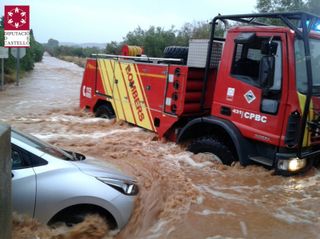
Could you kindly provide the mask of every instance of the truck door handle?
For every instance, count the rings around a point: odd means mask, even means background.
[[[222,106],[220,110],[220,112],[222,115],[231,116],[231,108],[224,106]]]

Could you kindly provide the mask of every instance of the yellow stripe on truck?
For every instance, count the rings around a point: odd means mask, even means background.
[[[311,145],[311,134],[308,130],[307,126],[306,125],[303,141],[303,147],[306,147]],[[304,108],[306,101],[306,95],[304,95],[298,92],[298,97],[301,110],[301,111],[303,115],[304,109]],[[309,110],[308,119],[309,120],[314,118],[314,114],[313,110]],[[313,103],[311,100],[309,109],[313,109]]]
[[[99,59],[98,62],[98,69],[99,69],[102,80],[103,88],[104,86],[105,94],[108,95],[113,96],[113,90],[114,92],[113,85],[113,71],[108,71],[107,68],[107,64],[106,66],[107,61],[103,59]],[[110,102],[116,114],[116,117],[118,117],[118,109],[113,100],[110,101]]]
[[[100,60],[98,60],[98,69],[100,69],[100,72],[102,80],[103,87],[106,95],[110,95],[112,94],[112,90],[110,86],[110,84],[108,84],[108,79],[106,74],[107,74],[106,70],[103,68],[105,68],[103,62]]]
[[[124,111],[123,105],[121,100],[121,96],[119,91],[118,84],[119,81],[117,75],[115,75],[115,70],[116,64],[117,62],[113,60],[105,60],[107,68],[107,71],[109,75],[112,75],[113,79],[113,100],[118,110],[118,119],[126,121],[126,115]]]
[[[140,87],[143,95],[144,100],[145,99],[144,103],[145,101],[145,106],[148,112],[148,116],[150,120],[150,123],[152,128],[151,130],[155,132],[157,132],[157,131],[154,125],[154,121],[153,121],[150,109],[148,100],[147,99],[146,93],[144,88],[143,85],[142,78],[141,80],[142,73],[139,72],[137,68],[137,65],[133,65],[135,66],[134,69],[135,73],[137,76],[137,78],[140,84],[139,85],[143,87]]]
[[[134,117],[132,108],[131,103],[130,105],[131,100],[129,100],[129,95],[127,91],[126,81],[122,72],[122,64],[119,62],[115,62],[114,74],[115,78],[117,81],[117,88],[119,96],[120,97],[115,97],[115,100],[119,100],[121,102],[123,109],[124,112],[123,112],[127,122],[135,124],[135,117]]]
[[[136,120],[137,125],[150,130],[153,130],[153,126],[151,118],[149,114],[149,110],[146,106],[145,100],[146,100],[143,94],[143,86],[142,82],[139,81],[139,78],[136,71],[135,70],[134,64],[125,62],[121,62],[121,66],[124,79],[127,84],[128,94]]]
[[[115,110],[117,119],[124,120],[150,130],[156,131],[155,130],[149,107],[147,107],[146,97],[141,79],[138,71],[135,70],[135,65],[131,63],[118,61],[107,59],[99,59],[98,63],[101,74],[104,89],[107,94],[113,97],[109,100]]]

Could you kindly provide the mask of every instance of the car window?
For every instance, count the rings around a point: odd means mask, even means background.
[[[73,158],[70,154],[55,146],[48,143],[42,141],[30,135],[24,134],[16,130],[12,130],[12,137],[21,141],[24,143],[29,145],[30,146],[38,149],[45,153],[49,154],[58,158],[66,160],[73,160]]]
[[[11,154],[12,160],[12,169],[17,169],[26,168],[30,166],[23,160],[23,159],[22,155],[17,151],[13,149],[12,150]]]
[[[12,169],[14,170],[27,168],[40,166],[45,165],[48,163],[47,161],[23,149],[17,146],[12,144],[11,159],[12,157]]]

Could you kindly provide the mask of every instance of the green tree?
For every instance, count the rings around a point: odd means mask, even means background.
[[[83,50],[83,55],[86,57],[90,57],[92,54],[103,53],[103,49],[100,49],[96,47],[89,47],[81,49]]]
[[[308,0],[307,5],[306,3],[307,9],[308,11],[315,14],[320,16],[320,1],[318,0]]]
[[[258,11],[262,13],[265,12],[280,12],[289,11],[302,10],[306,10],[306,5],[305,1],[301,0],[257,0],[257,2],[256,7]]]
[[[209,39],[210,36],[211,26],[208,22],[199,21],[197,22],[189,23],[185,23],[181,28],[181,29],[177,31],[177,41],[178,45],[187,46],[188,46],[190,38],[191,39]]]
[[[121,51],[121,44],[115,41],[111,41],[110,43],[107,43],[105,51],[108,54],[112,54],[119,55]]]
[[[47,43],[46,46],[49,48],[54,48],[59,46],[59,41],[54,39],[50,38]]]
[[[256,8],[259,12],[263,13],[264,12],[279,12],[298,11],[305,11],[313,13],[317,15],[320,15],[320,1],[318,0],[257,0]],[[265,20],[265,22],[267,22],[271,24],[277,25],[281,24],[281,22],[276,20]]]
[[[115,49],[119,49],[119,45],[123,44],[143,46],[145,54],[152,56],[159,57],[163,56],[163,51],[165,47],[174,45],[179,46],[188,46],[190,39],[208,39],[210,35],[211,25],[206,22],[194,22],[192,23],[187,23],[182,26],[180,30],[176,30],[173,25],[170,29],[166,30],[160,27],[151,26],[148,30],[144,30],[140,27],[138,27],[132,31],[127,34],[122,43],[115,43],[107,45],[107,52],[115,51]]]
[[[176,42],[176,37],[174,28],[172,27],[168,30],[166,30],[160,27],[151,26],[148,30],[145,31],[138,27],[133,31],[128,33],[124,39],[123,44],[134,45],[142,46],[144,49],[144,53],[151,56],[160,57],[163,55],[163,51],[166,46],[170,45],[174,45]]]
[[[45,51],[47,51],[50,55],[55,56],[57,56],[57,49],[59,46],[59,41],[54,39],[50,38],[47,43],[43,45],[45,49]]]

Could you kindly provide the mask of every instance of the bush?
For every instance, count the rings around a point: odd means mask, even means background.
[[[35,40],[32,29],[30,32],[30,48],[26,48],[26,54],[20,61],[20,71],[24,72],[25,71],[29,71],[33,69],[34,68],[34,64],[35,62],[39,62],[42,60],[43,52],[44,54],[44,49],[42,45]],[[16,59],[10,54],[9,53],[9,58],[5,60],[4,67],[4,71],[6,75],[11,75],[15,73],[16,65]],[[2,23],[3,23],[3,18],[1,19],[0,32],[0,46],[4,46],[4,31]],[[8,80],[11,76],[7,76]],[[0,65],[0,69],[1,71],[1,67]]]

